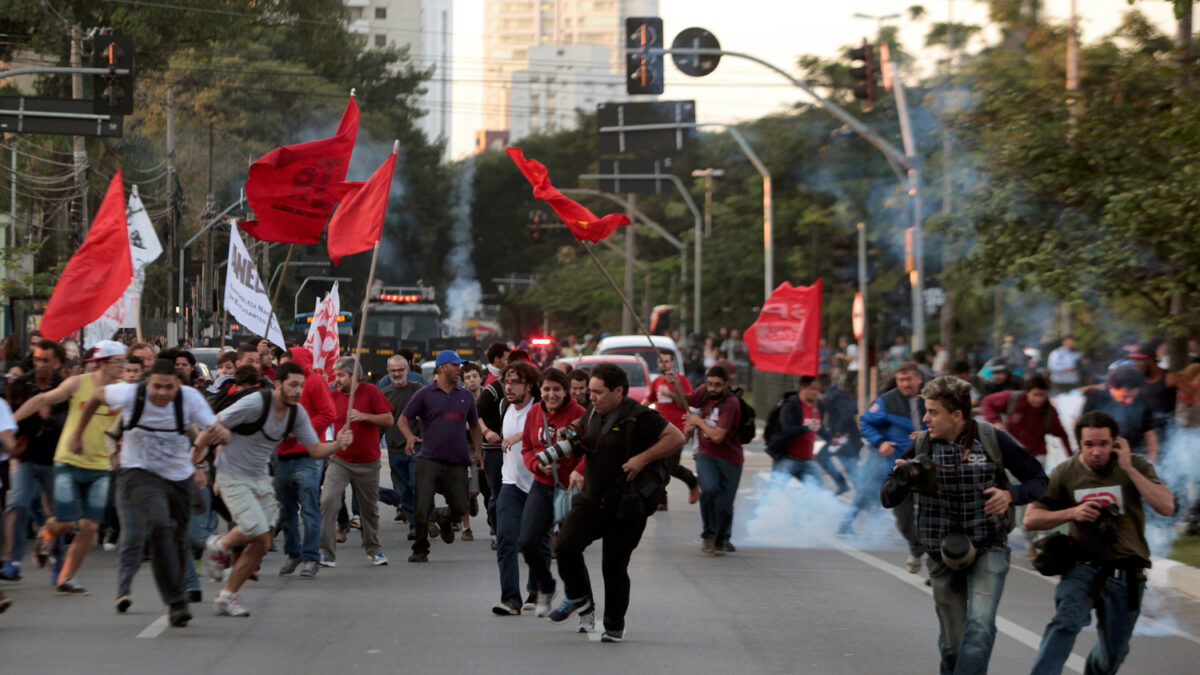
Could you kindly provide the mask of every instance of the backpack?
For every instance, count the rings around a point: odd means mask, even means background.
[[[137,387],[135,401],[128,425],[122,423],[122,433],[134,428],[140,428],[150,431],[164,432],[172,430],[162,429],[157,429],[140,425],[140,420],[145,407],[147,389],[146,382],[141,382]],[[174,432],[182,435],[186,433],[184,423],[183,398],[183,391],[182,386],[177,392],[173,400],[174,408],[175,427]]]
[[[1008,425],[1010,419],[1023,392],[1019,390],[1013,390],[1010,394],[1005,413],[1002,419],[1005,425]],[[1050,427],[1050,402],[1048,401],[1043,405],[1042,410],[1044,429],[1048,431]]]
[[[272,409],[272,391],[256,387],[249,387],[235,393],[226,395],[218,402],[218,407],[214,405],[214,413],[228,408],[234,403],[252,394],[257,394],[261,396],[263,405],[261,414],[255,421],[243,423],[230,428],[231,432],[239,435],[248,436],[261,432]],[[292,433],[297,415],[296,406],[290,406],[288,419],[285,432],[279,439],[270,438],[264,431],[263,436],[271,441],[281,441]]]
[[[990,423],[977,422],[979,440],[984,452],[996,467],[996,488],[1007,490],[1011,485],[1003,461],[1002,452],[1000,451],[995,428]],[[918,457],[923,454],[931,458],[932,452],[929,430],[921,432],[914,441],[914,458]],[[1010,504],[1007,513],[1008,525],[1006,531],[1010,532],[1015,528],[1016,520],[1016,506]]]
[[[742,396],[743,390],[740,388],[731,389],[731,394],[735,396],[739,404],[739,423],[737,431],[740,443],[744,444],[752,441],[755,437],[757,432],[756,425],[756,414],[754,408],[745,401]]]
[[[763,435],[764,442],[769,444],[773,437],[782,430],[781,417],[781,411],[788,398],[795,395],[794,393],[784,393],[772,408],[768,414],[765,425]]]

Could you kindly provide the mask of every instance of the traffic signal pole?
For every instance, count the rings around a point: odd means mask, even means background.
[[[903,144],[907,155],[914,160],[907,168],[907,190],[912,211],[913,231],[913,252],[915,267],[915,278],[911,279],[913,336],[912,335],[912,350],[925,350],[925,321],[924,298],[925,275],[924,270],[921,183],[921,173],[916,160],[916,150],[903,81],[897,76],[893,76],[893,80]]]

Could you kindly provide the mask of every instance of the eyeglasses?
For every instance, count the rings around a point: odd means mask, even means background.
[[[527,384],[522,380],[514,380],[511,379],[503,381],[505,386],[520,386]]]

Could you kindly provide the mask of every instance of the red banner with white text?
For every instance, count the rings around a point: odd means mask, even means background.
[[[819,371],[819,342],[821,326],[822,280],[818,279],[812,286],[793,286],[785,281],[773,291],[764,305],[757,320],[745,331],[744,340],[754,366],[763,371],[787,374],[817,376]]]

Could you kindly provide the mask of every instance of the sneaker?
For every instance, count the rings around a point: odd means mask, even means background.
[[[907,558],[905,567],[908,573],[913,574],[918,574],[921,566],[922,556],[909,554]]]
[[[443,542],[447,544],[452,544],[455,539],[455,532],[452,524],[447,517],[443,522],[439,522],[438,525]]]
[[[572,615],[578,612],[588,613],[593,611],[595,607],[591,597],[586,596],[583,598],[574,600],[567,598],[564,599],[557,609],[551,612],[547,617],[552,623],[559,624],[563,623],[569,619]]]
[[[88,596],[89,592],[71,578],[55,586],[59,596]]]
[[[522,611],[533,611],[536,609],[538,597],[538,593],[534,592],[530,592],[527,597],[522,607]]]
[[[131,607],[132,603],[131,597],[127,595],[122,595],[116,599],[115,608],[118,613],[125,613]]]
[[[469,515],[472,517],[477,517],[479,509],[478,498],[478,494],[477,494],[469,499]]]
[[[619,643],[623,641],[623,630],[605,630],[601,637],[601,642],[612,643]]]
[[[300,558],[292,556],[288,556],[279,571],[279,576],[284,576],[291,575],[299,566],[301,562]]]
[[[323,567],[332,568],[336,568],[336,561],[328,559],[322,554],[319,559],[319,566]]]
[[[18,581],[22,579],[20,563],[13,561],[9,561],[0,566],[0,579],[11,581]]]
[[[513,616],[520,615],[523,609],[505,602],[500,602],[492,605],[492,614],[499,616]]]
[[[474,537],[471,528],[467,528],[462,532],[461,537],[461,541],[474,541]]]
[[[412,553],[408,558],[408,562],[413,563],[428,563],[428,557],[427,553]]]
[[[114,542],[105,540],[102,545],[102,549],[107,552],[114,552],[117,548],[117,544]]]
[[[357,529],[361,530],[361,521],[360,516],[355,516],[350,519],[349,525],[349,529]]]
[[[700,494],[700,490],[698,484],[691,488],[689,492],[689,496],[688,501],[689,504],[694,504],[698,501]]]
[[[497,539],[493,538],[490,543],[490,547],[492,551],[496,551],[498,547]]]
[[[193,589],[188,591],[188,603],[198,603],[202,602],[203,597],[201,589]]]
[[[721,549],[726,553],[736,553],[737,551],[736,547],[730,542],[726,542]]]
[[[705,538],[702,540],[701,553],[708,555],[716,555],[715,539],[711,538]]]
[[[181,606],[175,607],[170,610],[169,617],[169,622],[172,627],[185,627],[193,617],[186,604],[181,604]]]
[[[388,565],[388,559],[384,553],[381,552],[376,554],[367,556],[368,560],[371,561],[372,566],[379,566]]]
[[[247,617],[250,613],[245,607],[241,605],[238,596],[234,594],[223,591],[216,599],[214,605],[214,614],[235,617]]]
[[[12,601],[1,593],[0,594],[0,614],[4,613],[11,605]]]
[[[595,611],[593,610],[579,615],[579,625],[577,633],[591,633],[595,631]]]
[[[217,581],[221,581],[223,576],[224,570],[228,567],[230,560],[229,553],[220,549],[220,538],[216,535],[210,535],[206,541],[203,559],[204,569],[207,576]]]
[[[317,561],[304,561],[299,568],[299,575],[301,578],[310,579],[316,576],[319,570],[319,565]]]
[[[344,527],[339,527],[337,531],[336,540],[337,543],[345,543],[347,540],[349,529],[349,525]]]
[[[396,508],[395,514],[393,520],[395,522],[401,522],[405,520],[405,517],[402,510],[400,508]]]
[[[535,616],[542,618],[548,616],[551,610],[552,603],[556,595],[555,591],[550,593],[538,593],[535,609]]]
[[[835,497],[846,493],[850,491],[850,486],[844,483],[840,485],[835,493]]]
[[[441,534],[440,526],[436,523],[430,522],[428,525],[429,538],[432,539],[439,537]]]
[[[413,541],[417,538],[416,537],[415,531],[410,529],[407,536],[407,540],[409,541]]]
[[[37,531],[35,546],[35,559],[38,568],[44,568],[50,560],[54,539],[44,526]]]

